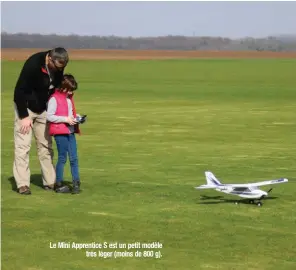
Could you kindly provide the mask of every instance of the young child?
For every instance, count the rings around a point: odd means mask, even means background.
[[[70,163],[73,185],[72,193],[77,195],[80,191],[80,179],[78,163],[77,146],[75,133],[80,133],[78,122],[76,120],[76,113],[73,98],[73,92],[79,87],[74,77],[70,74],[65,74],[60,88],[55,90],[48,102],[47,115],[47,119],[49,123],[49,134],[54,137],[57,146],[58,154],[58,160],[56,166],[56,192],[61,193],[69,193],[70,191],[69,187],[63,183],[64,168],[68,154]]]

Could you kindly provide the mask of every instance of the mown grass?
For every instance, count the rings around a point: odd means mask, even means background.
[[[30,161],[32,176],[32,195],[23,197],[13,191],[12,165],[13,159],[13,88],[22,62],[2,62],[2,232],[2,269],[44,270],[63,269],[208,269],[296,269],[296,255],[295,178],[296,174],[295,159],[296,130],[295,119],[296,78],[295,74],[296,64],[295,60],[178,60],[152,61],[72,61],[67,69],[77,77],[79,84],[76,100],[78,112],[88,114],[88,122],[81,126],[82,134],[78,139],[80,172],[83,192],[78,196],[49,193],[41,189],[40,170],[35,145],[32,146]],[[262,208],[246,204],[234,205],[235,197],[227,197],[214,191],[200,192],[193,187],[205,183],[204,170],[212,170],[224,183],[242,183],[282,177],[289,177],[289,183],[276,186]],[[50,242],[107,242],[109,243],[160,242],[162,258],[86,258],[85,251],[100,251],[97,249],[50,249]],[[67,180],[71,181],[68,164],[66,170]]]

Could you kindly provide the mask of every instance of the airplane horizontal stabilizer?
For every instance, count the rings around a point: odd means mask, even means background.
[[[215,189],[219,186],[213,185],[202,185],[200,186],[194,188],[196,189]]]

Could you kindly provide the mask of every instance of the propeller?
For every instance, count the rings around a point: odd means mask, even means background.
[[[273,188],[271,188],[266,192],[269,193],[271,192]]]

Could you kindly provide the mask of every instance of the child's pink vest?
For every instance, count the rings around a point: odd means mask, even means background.
[[[68,112],[67,93],[60,92],[57,90],[50,96],[52,97],[49,98],[54,97],[57,103],[57,106],[55,115],[60,116],[68,117]],[[49,125],[49,131],[50,135],[52,135],[69,134],[70,132],[67,123],[54,123],[50,122]],[[72,103],[73,113],[74,119],[76,116],[76,112],[73,99],[71,95],[70,97],[69,97]],[[80,134],[80,132],[78,124],[74,126],[74,132]]]

